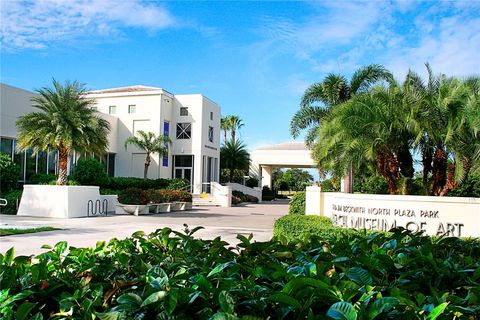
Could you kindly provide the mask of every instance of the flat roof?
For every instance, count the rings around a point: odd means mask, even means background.
[[[110,88],[97,90],[93,90],[88,92],[90,94],[94,94],[113,93],[122,93],[133,92],[150,91],[154,91],[163,90],[162,88],[139,85],[133,85],[135,86],[118,87],[114,88]]]
[[[306,146],[304,142],[285,142],[287,143],[283,143],[271,145],[262,146],[254,150],[309,150]]]

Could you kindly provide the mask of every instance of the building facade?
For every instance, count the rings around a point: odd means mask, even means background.
[[[146,152],[131,145],[125,148],[125,140],[141,130],[159,135],[168,135],[172,142],[168,146],[168,155],[162,156],[154,153],[148,172],[148,178],[183,178],[191,181],[191,191],[195,193],[205,192],[209,181],[219,181],[220,125],[220,107],[202,94],[175,95],[161,88],[141,86],[131,86],[92,91],[87,96],[96,100],[96,104],[92,107],[111,124],[108,153],[99,157],[104,164],[110,176],[133,177],[142,177]],[[32,111],[30,99],[34,94],[28,91],[1,84],[1,151],[9,154],[22,168],[21,182],[26,182],[33,173],[56,173],[56,154],[52,152],[42,153],[32,158],[28,151],[22,154],[15,152],[15,140],[18,133],[14,123],[19,116]],[[72,170],[80,155],[73,153],[70,160]]]

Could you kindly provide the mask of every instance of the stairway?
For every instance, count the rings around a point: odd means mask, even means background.
[[[209,194],[208,193],[204,199],[203,197],[202,199],[201,194],[193,194],[192,197],[192,205],[195,206],[220,206],[220,204],[218,200],[213,196]]]

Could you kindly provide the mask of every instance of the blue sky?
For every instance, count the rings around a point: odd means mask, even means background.
[[[289,134],[289,122],[297,108],[303,91],[314,82],[322,80],[328,73],[340,73],[349,76],[363,64],[382,63],[399,78],[403,78],[409,67],[423,74],[423,62],[430,62],[435,71],[460,76],[480,73],[480,1],[453,2],[405,1],[338,1],[204,2],[188,1],[164,2],[92,0],[27,2],[6,0],[1,2],[1,82],[29,90],[50,85],[52,76],[59,80],[78,80],[91,89],[141,84],[161,87],[173,93],[202,93],[222,106],[222,114],[237,114],[246,122],[239,135],[251,149],[261,145],[292,140]]]

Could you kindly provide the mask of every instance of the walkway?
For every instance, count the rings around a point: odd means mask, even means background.
[[[284,201],[276,201],[271,203],[253,204],[229,208],[213,207],[197,207],[190,211],[166,213],[162,214],[141,216],[121,215],[102,217],[67,219],[59,219],[0,215],[0,224],[2,228],[48,226],[62,228],[62,230],[12,236],[0,237],[0,252],[3,253],[11,247],[15,247],[15,255],[28,255],[41,253],[45,250],[40,248],[44,244],[53,245],[58,242],[66,240],[70,246],[81,247],[94,246],[97,241],[103,240],[107,241],[112,238],[124,238],[130,236],[133,232],[141,230],[148,233],[160,228],[167,227],[180,231],[184,228],[183,224],[187,224],[191,228],[202,225],[205,229],[198,231],[195,236],[206,239],[212,239],[219,236],[230,244],[237,244],[236,234],[248,235],[252,232],[256,241],[268,241],[272,235],[274,221],[280,217],[288,213],[288,204]]]

